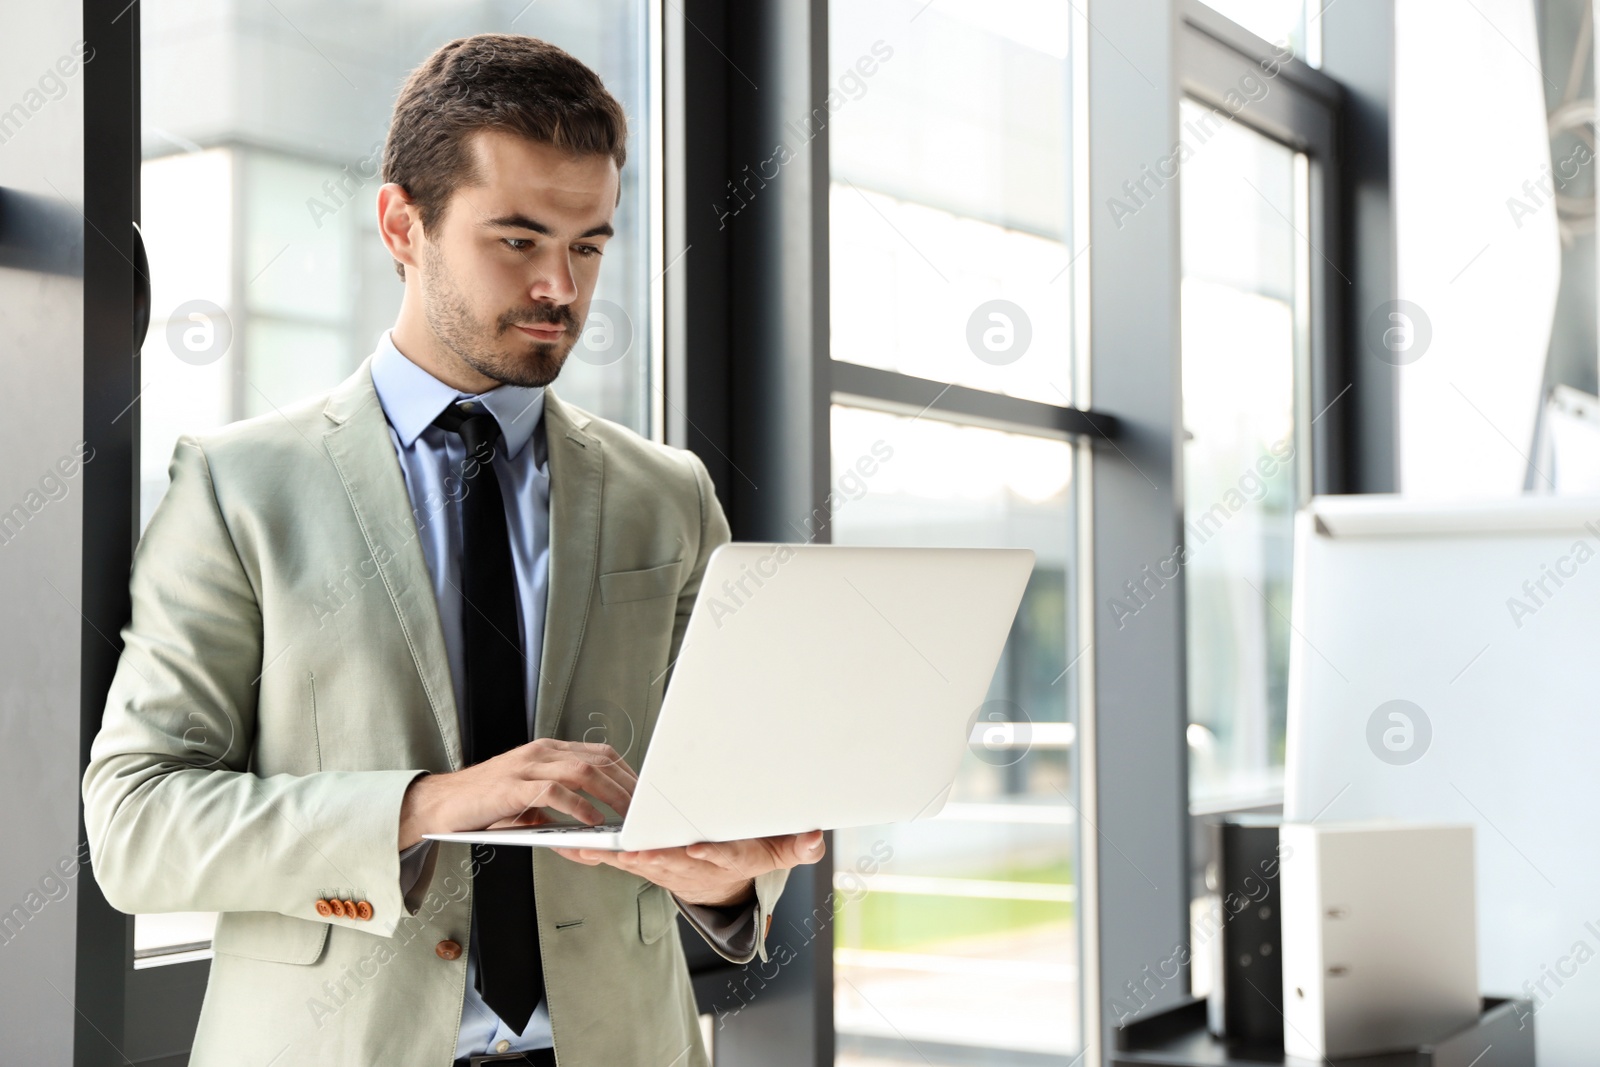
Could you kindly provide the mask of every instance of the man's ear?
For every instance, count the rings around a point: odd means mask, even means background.
[[[377,194],[377,221],[380,235],[397,266],[418,267],[421,255],[419,244],[421,237],[420,217],[415,204],[401,185],[389,181],[380,187]]]

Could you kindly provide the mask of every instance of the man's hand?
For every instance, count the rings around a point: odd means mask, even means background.
[[[637,774],[610,745],[541,738],[457,772],[421,776],[410,784],[402,801],[398,848],[402,850],[422,840],[423,833],[468,831],[551,822],[550,811],[559,811],[591,825],[604,822],[604,815],[592,801],[597,800],[624,816],[637,781]]]
[[[825,853],[822,831],[798,834],[632,852],[561,848],[553,850],[573,861],[589,865],[604,863],[644,878],[665,888],[687,903],[717,906],[743,903],[751,897],[754,877],[768,872],[817,862]]]

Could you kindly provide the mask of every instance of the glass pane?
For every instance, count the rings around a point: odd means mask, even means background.
[[[1075,635],[1071,633],[1072,446],[1060,441],[842,406],[832,408],[833,541],[839,544],[1032,547],[1038,560],[950,800],[938,818],[906,824],[835,832],[835,1013],[839,1064],[924,1063],[930,1049],[946,1046],[965,1059],[941,1058],[937,1062],[1008,1062],[1000,1051],[1076,1055],[1080,1039],[1075,859],[1077,840],[1073,754]]]
[[[1215,135],[1182,166],[1182,357],[1186,554],[1164,566],[1186,573],[1191,801],[1197,806],[1239,805],[1281,799],[1286,703],[1293,512],[1301,492],[1296,431],[1297,371],[1304,351],[1306,255],[1306,169],[1303,157],[1239,124],[1217,120],[1206,108],[1184,101],[1182,120],[1217,125]]]
[[[1321,15],[1335,0],[1207,0],[1207,5],[1269,43],[1280,45],[1287,44],[1296,56],[1315,66],[1321,64]]]
[[[651,263],[648,177],[660,164],[649,133],[651,49],[647,6],[627,0],[552,0],[500,9],[418,5],[384,8],[376,35],[372,11],[296,0],[245,0],[222,11],[158,0],[142,8],[143,121],[142,222],[152,281],[152,324],[141,354],[141,530],[167,487],[166,469],[178,435],[269,412],[336,385],[357,367],[396,318],[404,288],[376,231],[375,200],[390,109],[404,76],[434,49],[456,37],[483,32],[524,33],[553,41],[595,69],[628,113],[631,129],[615,226],[591,313],[605,309],[609,326],[632,341],[606,358],[570,358],[555,388],[566,400],[648,434]],[[138,953],[151,959],[209,940],[210,916],[142,916],[135,925]]]
[[[832,355],[838,359],[1056,404],[1071,402],[1071,296],[1075,245],[1071,239],[1068,32],[1072,6],[1053,0],[962,1],[930,5],[921,0],[838,0],[830,5],[830,95]]]
[[[158,3],[144,9],[142,225],[151,266],[154,311],[142,356],[141,527],[165,489],[166,469],[176,437],[279,407],[336,383],[356,368],[396,316],[404,288],[376,231],[374,204],[390,107],[403,77],[434,48],[455,37],[482,32],[520,32],[552,40],[595,69],[625,107],[631,126],[622,192],[595,302],[608,301],[626,317],[633,344],[614,360],[570,358],[556,387],[565,400],[648,433],[650,266],[647,174],[659,164],[648,134],[648,33],[645,7],[625,0],[548,0],[494,17],[471,18],[424,7],[385,12],[383,34],[374,39],[364,13],[301,1],[246,0],[221,19],[192,6]]]

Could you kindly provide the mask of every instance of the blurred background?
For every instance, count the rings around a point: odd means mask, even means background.
[[[117,209],[91,202],[99,111],[132,106],[137,176],[130,189],[148,261],[150,323],[135,360],[104,358],[117,387],[85,407],[81,436],[114,435],[98,488],[42,515],[66,541],[4,553],[8,582],[39,569],[71,575],[54,625],[89,662],[121,624],[70,553],[99,544],[95,517],[127,505],[134,538],[161,498],[176,437],[284,408],[349,376],[395,318],[403,288],[376,232],[374,201],[390,107],[403,76],[443,41],[490,30],[545,37],[594,67],[629,113],[631,133],[616,226],[583,344],[554,387],[567,401],[706,458],[740,540],[1032,548],[1038,561],[949,803],[934,819],[836,832],[828,868],[786,897],[803,962],[751,985],[704,952],[691,959],[718,1063],[1053,1064],[1104,1063],[1110,1025],[1146,1009],[1133,980],[1181,947],[1186,962],[1148,990],[1151,1005],[1207,991],[1209,939],[1190,930],[1210,908],[1204,818],[1283,809],[1296,512],[1317,492],[1398,492],[1424,499],[1496,499],[1558,490],[1547,463],[1556,386],[1572,407],[1597,392],[1592,6],[1583,0],[1182,0],[771,0],[749,4],[639,0],[414,0],[331,5],[294,0],[146,0],[133,9],[28,17],[29,52],[6,50],[0,102],[0,170],[7,197],[63,195],[91,226]],[[211,915],[150,915],[131,921],[122,982],[172,1020],[136,1062],[179,1063],[210,950]],[[95,714],[94,698],[55,678],[61,729],[31,726],[24,695],[41,653],[23,641],[1,731],[26,765],[70,758]],[[9,316],[40,299],[28,275],[74,279],[72,262],[8,249],[0,267]],[[60,909],[13,937],[44,955],[53,923],[77,965],[114,967]],[[0,879],[0,903],[24,898],[37,863],[73,834],[66,816]],[[36,74],[85,35],[101,43],[95,62],[32,101]],[[45,226],[78,227],[78,271],[99,261],[76,216],[40,210]],[[21,499],[38,466],[22,451],[2,499]],[[91,146],[47,140],[45,126],[72,120]],[[3,362],[24,365],[38,346],[17,331]],[[38,788],[76,804],[70,768]],[[19,369],[7,386],[35,398],[46,384]],[[132,540],[113,528],[108,583]],[[120,928],[90,900],[84,911],[112,941]],[[47,313],[76,322],[72,295]]]

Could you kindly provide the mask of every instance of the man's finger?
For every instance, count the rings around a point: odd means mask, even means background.
[[[489,829],[538,827],[553,821],[544,808],[536,808],[531,811],[525,811],[518,815],[505,818],[490,824]]]
[[[579,850],[583,855],[594,857],[596,862],[604,863],[659,883],[659,879],[676,875],[694,875],[700,863],[689,858],[685,849],[679,847],[639,851]]]
[[[691,859],[712,864],[734,873],[746,874],[746,868],[762,866],[768,855],[765,849],[760,849],[758,855],[753,847],[756,843],[749,841],[731,841],[727,842],[703,842],[687,846],[684,853]]]
[[[577,861],[592,865],[605,864],[633,874],[642,874],[641,866],[634,853],[591,849],[583,849],[569,850],[563,849],[562,852],[573,852]]]
[[[713,864],[746,877],[754,877],[769,871],[818,862],[825,853],[824,837],[822,831],[811,831],[806,833],[732,842],[704,842],[688,846],[686,853],[692,858]]]
[[[588,824],[598,824],[604,821],[604,816],[589,800],[558,782],[546,780],[524,782],[517,794],[517,800],[522,806],[518,813],[510,818],[517,820],[525,819],[535,808],[553,808]]]
[[[789,855],[793,857],[793,865],[801,865],[817,863],[826,852],[825,837],[823,831],[817,830],[802,834],[792,835],[789,840]]]
[[[530,780],[555,782],[575,792],[583,792],[608,805],[620,814],[625,815],[631,799],[629,787],[619,780],[620,776],[606,768],[597,767],[577,758],[565,758],[557,760],[529,764],[526,772]]]
[[[568,755],[567,761],[589,768],[590,773],[603,777],[616,784],[622,792],[631,798],[637,783],[637,778],[625,764],[598,761],[578,753]]]
[[[603,743],[569,741],[556,738],[542,738],[528,746],[530,755],[537,755],[541,749],[559,752],[580,758],[596,766],[618,768],[628,778],[636,781],[637,773],[620,753],[611,746]]]
[[[783,835],[761,839],[757,842],[770,856],[769,869],[790,869],[796,866],[812,864],[820,860],[825,852],[824,836],[822,831],[811,831],[803,834]]]
[[[552,848],[551,851],[569,860],[591,866],[597,865],[602,861],[597,858],[589,858],[586,854],[587,850],[568,848]]]

